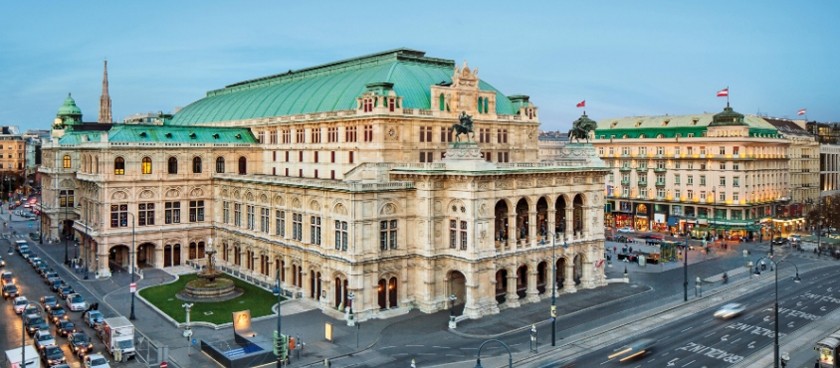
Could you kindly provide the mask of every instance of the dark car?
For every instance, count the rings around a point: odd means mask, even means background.
[[[77,333],[70,334],[68,338],[69,342],[70,350],[75,354],[81,357],[92,351],[93,345],[90,338],[83,332],[75,332]]]
[[[42,329],[49,330],[49,326],[44,318],[38,315],[33,317],[31,315],[26,317],[32,317],[24,319],[27,330],[27,333],[31,336],[37,331]]]
[[[59,279],[61,278],[55,278],[57,279],[53,279],[50,284],[49,284],[52,291],[57,292],[64,284],[63,280]]]
[[[40,298],[40,301],[45,310],[49,311],[52,308],[59,305],[56,296],[51,295],[47,295]]]
[[[58,290],[58,294],[59,298],[64,299],[69,295],[75,292],[72,286],[67,285],[65,284]]]
[[[77,331],[75,324],[71,321],[67,319],[62,319],[58,324],[56,328],[56,334],[65,337],[69,337],[69,335]]]
[[[50,345],[41,350],[41,357],[47,367],[52,367],[56,365],[66,363],[66,358],[63,352],[60,348],[55,345]]]
[[[780,237],[777,237],[773,239],[772,244],[777,245],[783,245],[788,243],[788,239]]]
[[[4,299],[12,299],[16,297],[20,296],[19,290],[15,284],[6,284],[3,288],[3,295]]]
[[[21,316],[25,316],[33,314],[37,314],[40,315],[40,310],[35,305],[31,304],[27,304],[24,308],[21,314]]]
[[[50,320],[55,324],[56,324],[67,317],[67,310],[65,309],[60,305],[54,307],[48,311],[49,317],[50,315]]]

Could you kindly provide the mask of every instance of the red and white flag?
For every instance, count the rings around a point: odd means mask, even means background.
[[[577,106],[575,107],[580,108],[585,107],[585,102],[587,101],[583,100],[575,105]]]
[[[717,97],[728,97],[729,93],[728,87],[718,91],[716,94]]]
[[[806,114],[807,112],[807,110],[803,108],[804,109],[800,109],[797,113],[797,115],[801,116]]]

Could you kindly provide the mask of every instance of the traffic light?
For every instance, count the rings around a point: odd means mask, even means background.
[[[281,360],[285,360],[288,355],[288,336],[282,335],[275,330],[273,334],[273,351],[274,355],[278,357]]]

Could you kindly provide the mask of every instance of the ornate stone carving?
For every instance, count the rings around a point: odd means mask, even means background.
[[[167,198],[176,198],[180,197],[180,192],[177,190],[179,189],[171,188],[166,191],[165,196]],[[226,195],[226,190],[225,193]]]
[[[296,197],[292,199],[292,208],[301,208],[301,203],[299,198]]]
[[[337,203],[339,204],[336,204],[334,209],[334,213],[338,215],[345,216],[347,215],[347,210],[345,206],[341,203]]]
[[[392,215],[396,213],[396,206],[392,203],[386,203],[382,208],[380,212],[383,215]]]
[[[282,196],[278,195],[275,195],[274,198],[274,205],[279,207],[283,207],[285,205],[285,201]]]
[[[112,194],[111,199],[119,201],[126,200],[128,197],[127,193],[123,191],[119,191]]]
[[[247,201],[252,202],[254,201],[254,197],[252,193],[249,191],[245,193],[244,198]]]
[[[148,190],[145,190],[141,192],[139,198],[142,199],[149,199],[154,197],[154,193],[152,191]]]
[[[477,214],[482,217],[486,215],[487,204],[486,203],[482,203],[479,208],[479,213]]]
[[[190,193],[190,198],[200,198],[204,196],[204,192],[203,189],[199,188],[193,188]]]
[[[318,201],[314,200],[313,199],[310,203],[310,209],[313,211],[320,211],[320,205]]]

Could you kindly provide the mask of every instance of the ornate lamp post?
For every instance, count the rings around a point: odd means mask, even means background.
[[[280,339],[282,336],[281,329],[282,317],[281,310],[282,294],[282,290],[280,284],[280,271],[279,267],[276,271],[276,276],[275,285],[273,289],[273,293],[277,296],[278,305],[277,310],[277,317],[276,334]],[[276,365],[278,368],[282,368],[283,360],[284,357],[281,354],[277,356],[277,360]]]
[[[449,296],[450,306],[450,314],[449,327],[450,329],[454,329],[457,327],[455,313],[454,309],[455,307],[455,303],[457,299],[457,297],[454,293]]]
[[[796,264],[786,260],[774,261],[771,257],[766,259],[771,262],[775,271],[775,292],[774,315],[774,368],[779,368],[780,361],[779,350],[779,314],[778,291],[778,274],[779,264],[784,263],[789,263],[795,267],[795,273],[794,282],[797,283],[802,282]],[[760,275],[760,269],[756,268],[755,274]],[[764,259],[767,257],[761,257],[757,262]]]
[[[687,302],[688,298],[688,274],[687,270],[688,262],[687,263],[689,245],[691,228],[690,225],[687,225],[688,231],[686,232],[684,248],[684,268],[683,266],[684,272],[684,284],[683,282],[684,290],[684,302]]]
[[[131,275],[131,279],[130,284],[134,284],[135,280],[135,271],[134,258],[136,257],[135,240],[135,219],[134,214],[130,212],[125,213],[131,217],[131,233],[132,237],[131,244],[131,248],[129,254],[129,264]],[[136,320],[135,311],[135,291],[130,291],[131,297],[130,311],[129,320]]]
[[[26,342],[26,328],[23,324],[23,319],[21,319],[22,342],[21,351],[21,363],[20,365],[25,367],[30,364],[26,364],[26,359],[25,354],[27,345]],[[32,302],[28,302],[26,306],[24,306],[24,310],[31,305],[36,306],[42,314],[43,312],[40,305]]]

